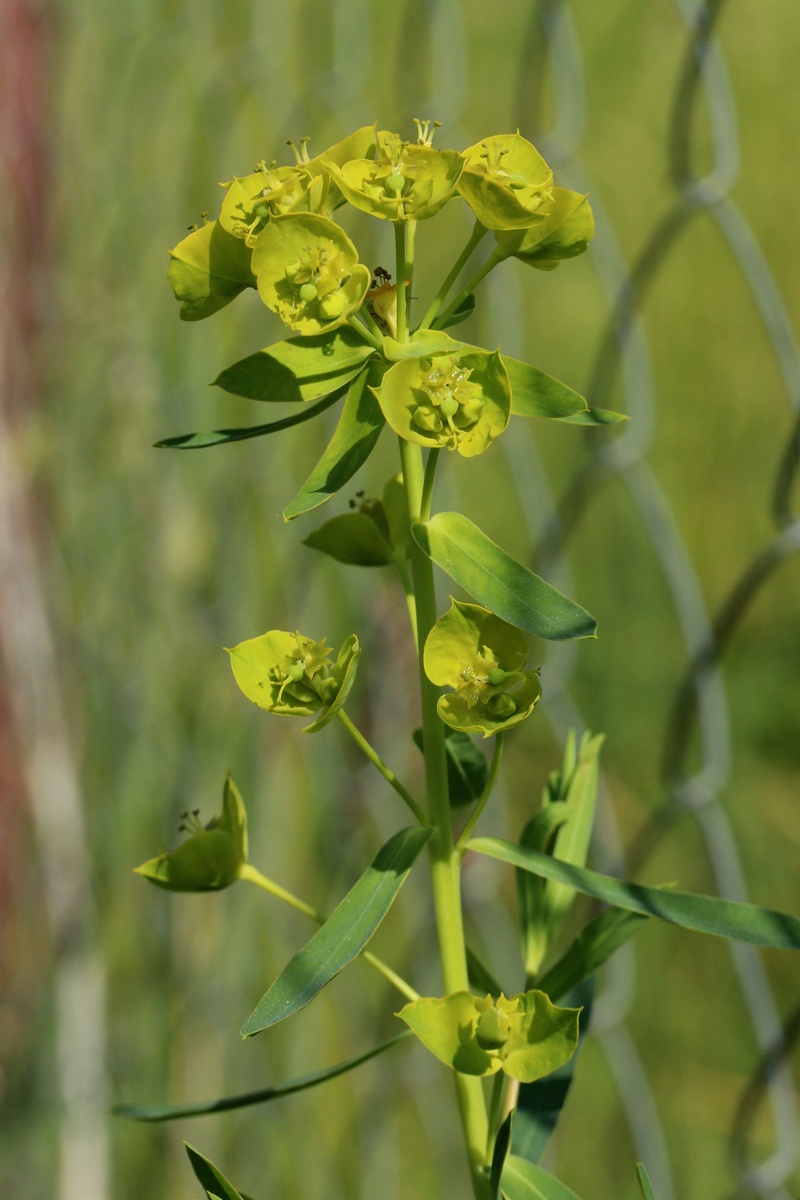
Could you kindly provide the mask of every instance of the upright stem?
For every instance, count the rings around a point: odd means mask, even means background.
[[[422,663],[424,644],[437,616],[432,563],[412,539],[411,546],[411,564],[416,604],[424,751],[429,819],[436,832],[430,843],[432,883],[445,993],[469,990],[460,893],[460,854],[454,849],[449,802],[444,727],[437,713],[438,690],[427,678]],[[488,1126],[484,1095],[480,1079],[455,1072],[455,1082],[476,1200],[488,1200],[488,1182],[484,1171]],[[420,520],[424,495],[430,496],[433,466],[429,469],[427,487],[420,448],[401,439],[400,448],[410,521]]]
[[[488,231],[486,227],[476,220],[470,237],[468,241],[450,272],[437,293],[419,326],[419,329],[427,329],[437,316],[444,301],[463,268],[476,247]]]
[[[396,280],[397,312],[396,325],[397,341],[402,342],[406,341],[408,337],[408,330],[405,279],[406,264],[405,255],[406,237],[405,222],[399,221],[394,224],[395,238]]]

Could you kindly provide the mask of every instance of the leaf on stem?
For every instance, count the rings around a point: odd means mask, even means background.
[[[512,1109],[501,1124],[496,1136],[493,1150],[490,1174],[490,1189],[492,1200],[498,1200],[500,1193],[500,1183],[503,1168],[511,1146],[516,1111]]]
[[[379,404],[370,388],[378,383],[385,364],[373,363],[351,382],[339,422],[332,438],[319,461],[300,490],[283,511],[284,520],[288,522],[326,502],[347,483],[368,458],[375,446],[385,423]]]
[[[655,1194],[647,1172],[643,1163],[637,1163],[637,1176],[643,1200],[655,1200]]]
[[[319,551],[344,564],[369,567],[389,565],[393,560],[393,550],[376,523],[366,512],[351,512],[337,515],[312,532],[303,540],[302,544]]]
[[[458,513],[438,513],[427,522],[417,522],[412,527],[412,535],[423,551],[457,583],[495,614],[511,624],[553,641],[595,636],[596,622],[585,610],[510,556],[467,518]]]
[[[323,987],[363,950],[386,915],[418,855],[431,836],[431,828],[410,827],[397,833],[385,844],[362,876],[339,904],[326,922],[299,953],[295,955],[269,989],[242,1028],[242,1036],[250,1037],[289,1017],[313,1000]]]
[[[273,422],[255,426],[233,429],[227,429],[204,433],[191,433],[161,440],[155,444],[155,448],[195,449],[234,442],[262,436],[277,432],[312,419],[317,415],[341,399],[347,387],[342,388],[325,397],[316,404],[300,412]]]
[[[182,1105],[117,1105],[112,1110],[112,1114],[143,1122],[152,1123],[212,1114],[269,1102],[316,1086],[350,1071],[412,1036],[410,1031],[404,1031],[398,1035],[360,1055],[327,1068],[285,1083],[211,1101]]]
[[[520,1084],[512,1144],[513,1153],[531,1162],[537,1163],[543,1154],[567,1098],[573,1079],[578,1055],[589,1027],[591,1007],[594,996],[593,981],[568,995],[567,1002],[569,1006],[581,1006],[578,1033],[578,1046],[574,1056],[549,1076],[528,1084]]]
[[[345,326],[317,335],[289,338],[243,359],[222,371],[212,384],[231,394],[255,400],[273,402],[292,402],[313,400],[339,389],[358,373],[367,360],[375,351],[350,327]]]
[[[618,424],[629,420],[628,415],[609,410],[598,408],[588,408],[585,410],[576,412],[568,416],[558,418],[562,423],[566,423],[591,427],[595,427]]]
[[[555,1178],[536,1165],[511,1153],[506,1160],[501,1179],[502,1192],[507,1200],[579,1200],[576,1194]]]
[[[489,765],[483,753],[468,734],[445,725],[445,742],[449,799],[451,807],[462,807],[476,802],[482,794],[489,772]],[[423,729],[419,728],[413,731],[413,741],[424,755]]]
[[[446,319],[440,322],[434,321],[436,328],[444,329],[452,327],[464,321],[474,312],[476,305],[476,298],[473,292],[466,296]]]
[[[544,418],[575,421],[589,412],[585,399],[571,388],[533,366],[505,355],[501,355],[508,374],[511,390],[511,411],[513,415],[535,418]]]
[[[537,852],[523,849],[500,838],[477,838],[469,841],[466,848],[489,856],[574,888],[609,904],[646,916],[652,916],[691,931],[705,933],[775,949],[800,949],[800,919],[777,911],[709,896],[681,892],[625,882],[557,860]]]
[[[214,1165],[190,1144],[184,1143],[193,1171],[210,1200],[248,1200],[245,1196],[236,1189]]]
[[[642,914],[619,908],[611,908],[583,927],[567,951],[538,981],[538,986],[549,995],[554,1003],[577,986],[606,962],[612,954],[635,935],[648,918]]]

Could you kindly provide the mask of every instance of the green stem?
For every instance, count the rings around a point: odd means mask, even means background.
[[[398,554],[392,559],[401,581],[406,599],[415,645],[417,638],[417,629],[416,606],[412,580],[404,558]]]
[[[405,342],[408,338],[408,324],[407,299],[405,283],[407,270],[406,253],[406,222],[400,221],[394,223],[395,239],[397,316],[396,321],[396,341]]]
[[[250,863],[246,863],[240,868],[239,879],[252,883],[285,902],[311,919],[318,925],[324,925],[326,917],[282,887],[266,877]],[[404,979],[385,963],[370,952],[363,951],[359,955],[411,1001],[419,999],[419,995]]]
[[[424,521],[430,520],[432,497],[436,468],[440,452],[440,448],[430,448],[426,463],[420,506],[419,520]]]
[[[362,339],[379,351],[383,350],[383,341],[381,335],[375,335],[362,324],[356,316],[352,316],[348,319],[348,323],[362,338]]]
[[[498,1071],[493,1078],[488,1121],[488,1135],[486,1149],[486,1156],[487,1162],[491,1163],[498,1129],[501,1122],[502,1102],[506,1077],[502,1071]]]
[[[412,540],[411,547],[411,567],[416,601],[424,752],[429,819],[436,832],[430,843],[432,885],[445,992],[469,991],[460,890],[460,857],[453,845],[448,788],[444,728],[437,711],[439,690],[427,678],[422,663],[422,653],[426,639],[436,619],[436,602],[432,562]],[[488,1200],[488,1184],[484,1170],[488,1126],[483,1089],[479,1078],[455,1072],[455,1083],[476,1200]],[[410,522],[421,519],[425,487],[421,449],[401,439],[400,449]]]
[[[383,333],[365,303],[359,311],[360,316],[368,330],[377,338],[380,339],[382,345]]]
[[[441,316],[436,319],[433,325],[437,328],[441,328],[478,285],[499,262],[503,261],[505,256],[496,248],[483,265],[468,282]]]
[[[474,809],[462,830],[455,844],[455,850],[463,856],[465,850],[465,846],[483,812],[495,785],[502,758],[504,734],[501,732],[496,734],[493,755],[488,776],[483,791],[476,804]]]
[[[423,329],[428,329],[438,314],[441,307],[450,290],[476,247],[488,231],[486,227],[476,220],[470,237],[462,252],[433,300],[418,328]]]
[[[390,769],[382,760],[371,745],[346,714],[342,708],[336,714],[338,719],[365,755],[392,787],[402,798],[420,824],[425,825],[427,820],[424,812],[411,795]]]

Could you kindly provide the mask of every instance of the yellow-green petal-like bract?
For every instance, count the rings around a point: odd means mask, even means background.
[[[464,990],[442,998],[423,997],[407,1005],[397,1014],[432,1053],[444,1063],[462,1074],[488,1076],[500,1071],[521,1082],[529,1083],[551,1073],[569,1060],[577,1046],[579,1009],[556,1007],[542,991],[532,990],[508,1000],[505,996],[478,998]]]
[[[247,818],[243,800],[229,774],[224,786],[222,813],[202,827],[195,813],[191,835],[174,852],[162,854],[142,864],[136,871],[156,885],[170,891],[193,892],[220,890],[236,881],[248,858]]]
[[[335,222],[315,214],[293,213],[273,218],[258,237],[252,255],[252,266],[261,298],[289,327],[304,335],[316,334],[343,324],[361,305],[370,283],[370,274],[366,266],[359,263],[357,250],[345,233]]]
[[[208,223],[193,231],[170,251],[170,263],[167,276],[176,298],[181,304],[180,318],[189,321],[199,320],[211,315],[225,306],[247,287],[256,287],[256,280],[251,268],[251,251],[245,244],[225,231],[217,221]]]
[[[482,225],[494,230],[524,229],[535,225],[543,220],[552,202],[552,171],[533,145],[518,133],[489,137],[466,150],[463,155],[465,165],[458,184],[458,190]]]
[[[587,196],[567,189],[554,188],[552,205],[539,223],[527,229],[496,231],[497,250],[506,258],[512,256],[529,265],[542,270],[554,270],[562,260],[580,255],[586,251],[594,233],[594,220]]]

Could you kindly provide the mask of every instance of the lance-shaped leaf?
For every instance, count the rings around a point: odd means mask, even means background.
[[[469,735],[459,730],[445,726],[445,747],[447,759],[447,774],[449,799],[451,807],[460,807],[474,803],[480,798],[488,777],[489,765],[485,756]],[[424,754],[423,731],[421,727],[413,731],[413,741]]]
[[[506,1200],[579,1200],[576,1194],[553,1176],[537,1165],[511,1153],[506,1159],[501,1179],[501,1188]]]
[[[501,1125],[496,1136],[492,1156],[490,1175],[490,1189],[492,1200],[499,1200],[500,1194],[500,1184],[502,1172],[506,1159],[510,1150],[515,1120],[515,1110],[511,1109]]]
[[[590,976],[610,958],[612,954],[635,935],[648,918],[642,914],[618,908],[611,908],[583,927],[565,954],[538,979],[538,986],[556,1002]]]
[[[587,858],[596,805],[599,775],[599,756],[604,740],[604,735],[592,737],[587,730],[583,735],[576,755],[574,749],[574,733],[570,731],[571,744],[567,749],[557,785],[569,810],[569,817],[557,830],[551,852],[554,857],[562,861],[583,867]],[[543,920],[546,947],[554,941],[572,905],[575,893],[573,889],[550,880],[545,883],[543,894]],[[549,793],[546,789],[543,803],[547,806]]]
[[[643,1200],[656,1200],[654,1191],[645,1167],[643,1163],[637,1163],[637,1177]]]
[[[521,1082],[530,1082],[550,1073],[569,1059],[576,1049],[578,1033],[578,1009],[556,1008],[541,991],[532,990],[510,999],[502,994],[479,999],[464,990],[442,998],[423,997],[405,1006],[399,1014],[428,1049],[444,1063],[460,1073],[481,1076],[492,1075],[500,1071]]]
[[[579,1038],[577,1051],[568,1061],[547,1077],[520,1086],[517,1101],[516,1117],[511,1148],[515,1154],[531,1162],[539,1162],[551,1136],[567,1098],[573,1079],[578,1055],[589,1026],[594,991],[593,980],[569,995],[566,1000],[569,1006],[581,1006],[579,1021]]]
[[[545,881],[526,872],[515,871],[522,954],[527,978],[532,978],[536,975],[547,948],[548,941],[545,923]],[[572,815],[570,808],[564,801],[557,800],[549,803],[527,822],[520,836],[520,846],[546,852],[556,832]]]
[[[391,546],[372,517],[364,512],[351,512],[338,515],[326,522],[318,529],[313,531],[301,543],[319,551],[342,563],[360,566],[383,566],[392,563],[394,555]]]
[[[385,423],[380,407],[371,389],[380,379],[385,363],[371,362],[366,371],[355,378],[350,385],[339,422],[331,440],[318,463],[300,490],[283,511],[284,520],[288,522],[324,503],[339,491],[365,462],[374,448]]]
[[[205,448],[215,445],[226,444],[271,434],[307,421],[311,419],[341,399],[345,392],[346,387],[325,397],[317,403],[294,415],[266,424],[241,428],[220,430],[204,433],[193,433],[167,438],[155,443],[155,448],[190,449]]]
[[[233,884],[239,877],[241,869],[247,862],[248,846],[246,810],[240,794],[232,778],[228,775],[224,786],[221,816],[213,818],[203,827],[197,814],[184,814],[185,827],[192,834],[175,851],[159,855],[136,868],[136,872],[158,886],[170,891],[185,892],[198,892],[219,890]]]
[[[776,911],[718,898],[624,882],[587,869],[575,866],[497,838],[477,838],[467,842],[467,848],[564,884],[604,902],[646,916],[652,916],[686,929],[776,949],[800,949],[800,918]]]
[[[214,220],[192,232],[171,251],[167,277],[176,298],[181,304],[180,318],[187,321],[199,320],[211,315],[225,306],[247,287],[256,287],[256,279],[251,269],[251,252],[243,242],[233,237]]]
[[[469,519],[458,513],[438,513],[427,522],[412,525],[414,539],[424,552],[456,582],[487,608],[511,624],[553,641],[595,636],[596,622],[586,611],[510,556],[488,537]]]
[[[597,408],[588,408],[584,411],[576,412],[568,416],[558,418],[561,422],[589,427],[598,427],[618,424],[629,420],[628,415],[605,409]]]
[[[416,858],[433,833],[430,828],[410,827],[393,836],[380,850],[370,866],[336,908],[327,921],[299,953],[295,955],[270,988],[242,1027],[242,1036],[250,1037],[293,1015],[315,998],[324,986],[363,950],[388,912]]]
[[[476,297],[474,293],[470,293],[444,321],[435,321],[435,327],[442,329],[449,328],[461,323],[469,317],[474,312],[476,305]]]
[[[112,1110],[113,1114],[142,1122],[153,1123],[218,1113],[269,1102],[317,1086],[352,1070],[412,1036],[409,1029],[362,1054],[327,1068],[283,1084],[204,1102],[181,1105],[115,1105]]]
[[[210,1200],[247,1200],[247,1198],[232,1185],[213,1163],[188,1143],[184,1143],[193,1170],[197,1178]]]
[[[227,368],[214,380],[214,384],[229,393],[251,399],[279,403],[312,400],[338,389],[355,376],[375,351],[350,327],[341,327],[327,332],[306,337],[292,337],[247,357]]]
[[[496,232],[497,248],[496,253],[504,258],[513,256],[538,269],[551,270],[558,266],[561,260],[582,254],[588,247],[594,233],[594,219],[586,196],[566,189],[553,188],[551,203],[543,219],[528,229],[506,230]]]
[[[511,415],[562,420],[571,420],[588,412],[585,399],[569,387],[535,367],[505,355],[501,355],[506,368],[511,388]]]

